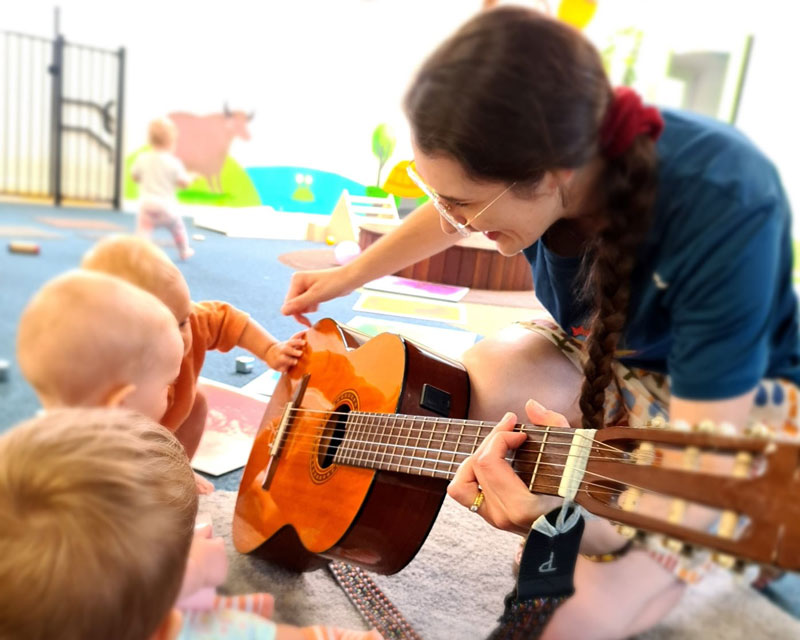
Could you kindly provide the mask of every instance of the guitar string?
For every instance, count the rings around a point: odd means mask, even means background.
[[[304,433],[292,433],[292,442],[320,442],[323,447],[337,441],[342,442],[346,439],[348,445],[362,444],[366,447],[351,447],[343,452],[339,459],[344,464],[358,461],[356,457],[352,462],[349,457],[364,454],[373,456],[376,463],[379,456],[382,462],[386,462],[386,457],[415,460],[422,460],[435,464],[460,465],[466,457],[473,455],[475,450],[468,452],[413,445],[409,442],[405,444],[401,442],[386,442],[378,440],[360,440],[335,436],[320,436]],[[619,464],[636,465],[637,461],[626,451],[623,458],[616,458],[605,455],[596,455],[576,453],[563,453],[548,451],[547,458],[584,458],[588,460],[609,462]],[[526,453],[538,454],[542,448],[542,442],[530,439],[516,450]],[[533,460],[525,460],[517,458],[514,466],[521,471],[527,471],[531,467],[536,468],[537,462]],[[452,459],[446,460],[407,455],[409,451],[420,451],[425,453],[443,455]],[[477,448],[479,435],[468,435],[461,438],[465,446]],[[550,442],[546,446],[572,447],[572,443]],[[307,450],[300,449],[299,453],[308,453],[319,452],[319,447]],[[538,466],[555,465],[556,464],[539,459]],[[579,449],[593,450],[594,446],[574,445]],[[401,463],[389,461],[387,464],[396,466]],[[377,445],[382,449],[369,449],[368,447]],[[658,462],[657,456],[653,455],[654,462]],[[656,468],[662,465],[650,464]],[[452,440],[443,440],[452,444]],[[390,432],[386,437],[393,437]],[[470,444],[471,438],[474,442]]]
[[[444,424],[448,426],[471,426],[481,429],[492,429],[494,424],[485,424],[485,421],[466,421],[448,418],[438,418],[423,416],[407,416],[403,414],[390,414],[359,412],[333,412],[322,410],[314,410],[299,408],[295,408],[289,411],[295,415],[302,413],[332,415],[339,415],[361,417],[372,417],[393,416],[394,425],[386,424],[382,425],[392,428],[398,428],[397,421],[413,423],[410,430],[415,432],[413,422],[430,422],[434,424]],[[605,449],[625,454],[625,450],[594,440],[570,427],[561,427],[519,424],[520,432],[531,433],[540,433],[552,435],[568,435],[573,437],[577,435]],[[326,417],[316,419],[321,423],[330,422]],[[419,433],[428,433],[423,428],[419,428]],[[358,422],[351,422],[350,426],[359,426]],[[319,430],[325,430],[324,426]],[[436,429],[431,432],[437,433]]]
[[[424,447],[417,447],[406,444],[387,442],[380,439],[384,437],[398,437],[407,441],[414,440],[418,443],[430,434],[429,442],[433,445],[434,435],[438,444],[447,442],[451,443],[455,440],[467,442],[473,438],[476,444],[485,437],[484,434],[467,434],[440,430],[408,429],[404,432],[396,434],[391,432],[395,429],[403,429],[403,426],[395,424],[368,424],[355,421],[343,426],[357,432],[360,426],[383,427],[387,430],[383,433],[375,433],[375,440],[357,440],[347,435],[335,435],[336,428],[323,426],[303,430],[303,437],[314,438],[328,429],[332,432],[330,436],[322,436],[330,442],[335,441],[369,445],[370,444],[400,448],[417,448],[435,453],[454,453],[458,455],[471,455],[474,451],[469,453]],[[630,458],[630,452],[620,448],[608,446],[572,429],[560,428],[556,431],[544,429],[533,429],[521,424],[521,430],[515,432],[528,434],[542,432],[551,436],[556,435],[568,436],[572,438],[579,436],[589,444],[575,444],[571,441],[567,442],[552,441],[545,443],[547,447],[554,446],[575,447],[579,449],[603,449],[620,454],[625,458]],[[518,450],[531,451],[541,447],[544,442],[530,438]],[[315,420],[321,424],[327,425],[328,421],[323,417],[315,419],[305,418],[304,425]],[[570,455],[553,453],[552,455]],[[294,439],[299,435],[294,433]]]
[[[395,442],[383,442],[379,440],[359,440],[351,437],[329,436],[301,433],[292,433],[292,442],[320,442],[320,446],[329,446],[335,442],[344,443],[348,445],[366,445],[362,448],[354,447],[348,447],[344,452],[352,454],[367,454],[379,456],[388,455],[402,456],[404,454],[389,454],[381,449],[368,449],[368,446],[391,447],[396,451],[397,449],[426,452],[433,454],[442,454],[451,456],[468,457],[475,453],[479,444],[479,436],[464,436],[460,444],[476,448],[469,452],[406,444]],[[546,454],[551,457],[573,457],[580,458],[584,457],[589,460],[608,461],[617,462],[623,464],[635,464],[634,460],[630,459],[631,454],[623,451],[625,458],[613,458],[607,455],[596,455],[576,453],[562,453],[551,451]],[[515,450],[517,451],[537,453],[541,450],[542,441],[529,440]],[[572,443],[548,442],[544,446],[572,447]],[[575,445],[577,449],[585,449],[594,450],[594,446],[580,445]],[[535,464],[535,461],[517,460],[518,464]],[[475,443],[469,444],[468,439],[474,439]],[[308,450],[303,452],[309,452],[317,449]]]
[[[386,468],[375,470],[400,471],[404,470],[408,473],[415,471],[444,474],[448,478],[453,478],[456,472],[452,468],[460,466],[460,462],[441,460],[434,460],[413,456],[405,456],[395,453],[386,453],[390,457],[397,457],[423,462],[421,466],[388,462],[384,461],[386,456],[380,453],[384,458],[379,464],[385,464]],[[648,492],[652,492],[648,488],[621,481],[611,477],[588,470],[584,470],[584,474],[619,484],[623,484],[628,488],[633,488]],[[541,462],[539,466],[548,466],[558,468],[566,468],[566,464],[550,462]],[[601,488],[608,490],[608,486],[581,479],[581,483]],[[317,451],[313,449],[295,449],[292,453],[303,454],[312,454]],[[363,467],[340,460],[337,464],[359,468],[371,469],[373,467]],[[424,463],[433,463],[434,468],[442,465],[451,469],[428,468]],[[517,467],[521,462],[507,457],[505,459]],[[563,477],[559,474],[553,477]],[[397,469],[391,469],[393,465]]]
[[[413,475],[423,476],[425,471],[432,477],[439,477],[434,474],[441,474],[446,477],[441,479],[452,479],[456,472],[451,469],[432,469],[423,463],[427,462],[435,462],[427,459],[417,458],[423,462],[422,466],[415,466],[410,464],[386,463],[386,467],[381,469],[374,469],[370,467],[361,467],[341,462],[336,464],[353,468],[361,468],[371,470],[379,470],[403,472]],[[611,481],[615,483],[624,485],[624,489],[614,489],[602,484],[582,479],[579,485],[578,491],[582,491],[588,495],[603,494],[617,497],[631,487],[649,493],[657,493],[646,488],[623,482],[594,473],[585,470],[585,474],[591,474]],[[560,485],[539,484],[535,487],[540,491],[548,489],[555,492],[551,495],[556,495]],[[563,469],[566,465],[553,463],[543,463],[539,466],[550,466]],[[561,474],[536,473],[538,475],[554,478],[562,478]],[[443,465],[452,467],[453,463],[439,460],[434,466]],[[594,489],[591,493],[584,486]],[[314,452],[300,451],[298,453],[312,453]],[[513,463],[511,459],[505,458],[508,462]],[[418,474],[411,473],[418,470]],[[397,469],[391,469],[393,465]]]
[[[420,442],[427,434],[444,443],[459,439],[484,438],[484,434],[465,434],[461,432],[451,432],[449,426],[456,426],[465,425],[470,422],[481,431],[485,428],[493,428],[494,425],[481,424],[477,421],[466,422],[455,419],[445,419],[423,416],[415,417],[402,414],[361,413],[343,412],[328,412],[321,410],[308,410],[299,408],[292,411],[312,413],[347,415],[366,418],[387,416],[387,421],[382,424],[378,421],[369,423],[357,420],[341,423],[347,430],[348,426],[354,430],[364,426],[385,428],[389,434],[374,434],[379,438],[386,436],[397,437],[409,440],[415,437]],[[540,427],[522,424],[518,424],[519,429],[515,433],[542,433],[550,436],[559,435],[573,437],[578,436],[588,442],[590,448],[597,448],[622,454],[623,458],[630,458],[630,451],[609,445],[604,442],[596,440],[571,428],[559,427]],[[445,429],[441,430],[420,428],[415,430],[414,423],[419,420],[445,425]],[[531,450],[525,446],[531,443],[541,446],[542,441],[530,439],[519,448],[525,451]],[[573,446],[573,442],[552,442],[547,442],[547,446]],[[373,444],[392,446],[406,446],[398,444],[375,440]],[[329,422],[323,417],[314,419],[308,418],[304,419],[306,423],[315,420],[321,424]],[[408,428],[402,424],[397,424],[398,419],[402,422],[412,422],[412,427]],[[329,427],[324,426],[314,428],[319,432],[323,432]],[[661,444],[667,447],[678,444],[666,442]],[[754,453],[761,453],[761,450],[746,448]],[[579,450],[586,445],[574,444]],[[391,432],[396,428],[402,432],[395,434]],[[370,443],[368,441],[359,441],[350,440],[350,442]],[[330,436],[331,440],[344,438]],[[638,429],[630,426],[625,429]],[[389,421],[388,416],[395,416]],[[450,451],[441,450],[446,454]],[[335,426],[329,428],[335,431]],[[693,432],[686,432],[687,436]],[[749,440],[749,445],[754,442]]]
[[[432,416],[417,416],[405,414],[401,414],[370,412],[332,411],[321,409],[311,409],[300,407],[295,407],[288,412],[292,415],[297,415],[302,413],[311,414],[322,414],[326,416],[348,416],[356,418],[380,418],[391,419],[396,425],[396,421],[413,423],[417,422],[437,424],[452,426],[468,426],[480,429],[493,428],[496,423],[492,422],[472,420],[464,420],[457,418],[443,418]],[[561,433],[566,434],[574,434],[576,430],[571,427],[563,427],[543,425],[532,425],[517,423],[520,428],[532,433],[543,433],[547,432],[551,434]],[[613,449],[610,445],[605,445]]]
[[[401,414],[371,412],[331,411],[299,407],[290,409],[289,413],[295,415],[303,413],[310,414],[321,414],[327,416],[348,416],[355,419],[373,418],[391,420],[396,424],[398,421],[402,423],[417,423],[452,426],[474,427],[480,429],[493,428],[497,422],[470,420],[455,418],[444,418],[432,416],[420,416]],[[521,423],[514,425],[525,429],[530,432],[574,433],[575,429],[571,427],[562,427],[550,425],[532,425]]]

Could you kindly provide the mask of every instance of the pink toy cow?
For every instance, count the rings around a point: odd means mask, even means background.
[[[201,175],[207,180],[210,190],[221,194],[220,174],[234,136],[246,140],[251,139],[246,125],[254,116],[241,111],[230,111],[226,104],[223,113],[199,116],[183,112],[170,113],[169,117],[177,128],[177,138],[175,154],[183,163],[188,171]]]

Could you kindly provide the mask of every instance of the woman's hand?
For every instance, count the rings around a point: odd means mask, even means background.
[[[466,459],[459,468],[448,488],[448,494],[465,507],[472,506],[481,488],[485,497],[477,512],[490,524],[497,528],[526,535],[535,519],[561,504],[561,498],[533,495],[505,459],[509,451],[519,448],[527,439],[527,434],[513,431],[517,418],[514,413],[507,413],[483,441],[474,454]],[[529,420],[534,424],[569,428],[569,423],[563,415],[548,410],[533,400],[529,400],[525,406]]]
[[[310,327],[311,323],[305,314],[317,311],[319,303],[350,293],[356,287],[350,285],[343,266],[329,269],[296,272],[292,277],[281,311],[285,315],[292,315],[299,322]]]

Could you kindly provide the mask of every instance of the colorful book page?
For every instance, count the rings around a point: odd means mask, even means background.
[[[460,360],[463,353],[474,344],[477,337],[476,333],[451,329],[426,326],[380,318],[371,318],[363,316],[356,316],[348,322],[347,326],[372,336],[382,333],[394,333],[410,339],[438,353],[456,360]]]
[[[365,289],[376,290],[391,293],[458,302],[469,292],[469,288],[417,280],[390,275],[372,281],[364,285]]]
[[[256,434],[267,406],[267,399],[245,392],[238,388],[201,377],[198,388],[205,396],[208,403],[208,412],[204,432],[192,463],[194,469],[214,476],[218,476],[242,467],[246,464]]]
[[[271,397],[278,382],[282,374],[280,372],[269,369],[242,387],[242,391],[249,393],[267,397]]]
[[[459,324],[464,324],[466,320],[465,310],[460,303],[443,302],[408,296],[400,296],[389,294],[376,294],[364,291],[352,309],[357,311],[452,323]]]

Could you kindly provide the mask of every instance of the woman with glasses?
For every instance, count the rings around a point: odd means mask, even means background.
[[[791,223],[788,204],[775,168],[741,133],[717,121],[683,112],[646,107],[632,90],[612,90],[597,51],[577,30],[534,11],[503,7],[480,14],[462,27],[427,59],[411,84],[404,103],[413,134],[414,161],[409,175],[431,198],[396,229],[344,267],[294,274],[282,311],[303,321],[321,303],[448,248],[469,232],[484,233],[504,256],[523,252],[532,267],[536,295],[552,315],[554,323],[521,323],[477,344],[464,355],[472,386],[470,418],[500,421],[475,454],[462,465],[449,489],[450,495],[495,526],[525,534],[537,518],[557,505],[552,499],[531,494],[503,458],[527,438],[512,430],[518,416],[533,423],[598,429],[611,424],[639,426],[658,416],[695,425],[706,419],[741,429],[752,419],[797,434],[797,386],[800,381],[797,302],[792,287]],[[613,559],[600,563],[579,556],[575,572],[576,594],[561,606],[543,633],[547,638],[624,638],[652,626],[679,600],[685,583],[698,579],[703,567],[687,567],[666,550],[634,548],[621,557],[613,553],[631,547],[605,520],[588,521],[580,551]]]

